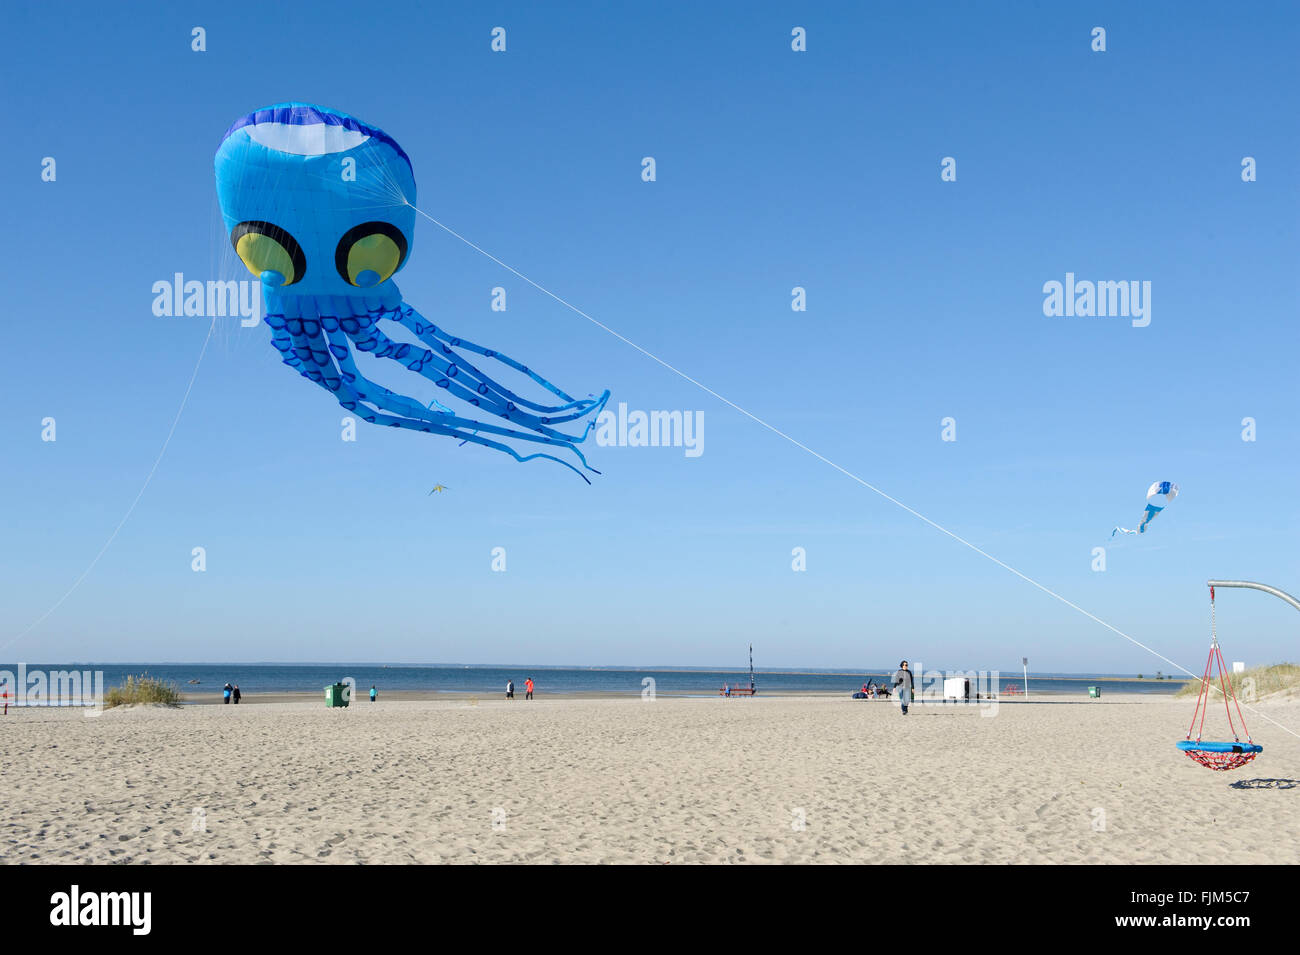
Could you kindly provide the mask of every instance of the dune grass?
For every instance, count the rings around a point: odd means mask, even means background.
[[[1235,695],[1244,700],[1255,699],[1283,690],[1300,689],[1300,664],[1282,663],[1248,669],[1239,674],[1230,672],[1226,676]],[[1190,680],[1176,692],[1175,697],[1187,697],[1200,695],[1200,677]],[[1212,681],[1211,698],[1223,699],[1217,675]]]
[[[121,705],[150,703],[173,705],[179,705],[182,696],[175,683],[151,677],[145,673],[138,676],[128,675],[121,686],[110,688],[105,695],[104,708],[110,708]]]

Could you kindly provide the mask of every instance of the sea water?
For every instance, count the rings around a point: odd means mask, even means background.
[[[327,685],[352,679],[361,698],[375,685],[382,699],[385,691],[409,691],[503,697],[507,681],[513,680],[517,696],[523,698],[525,678],[533,677],[537,696],[587,694],[639,697],[652,681],[656,696],[716,696],[724,683],[733,687],[749,685],[749,670],[650,667],[640,668],[466,665],[389,665],[374,663],[306,664],[67,663],[52,665],[27,663],[28,671],[40,668],[104,671],[104,687],[120,686],[128,675],[144,674],[174,683],[188,697],[200,699],[207,694],[219,702],[224,683],[238,684],[244,698],[258,693],[319,692]],[[759,694],[814,693],[850,695],[868,681],[887,682],[893,668],[869,670],[755,670],[755,680]],[[1181,680],[1136,679],[1135,675],[1075,674],[1033,674],[1028,679],[1028,696],[1087,697],[1089,686],[1102,686],[1102,693],[1172,694],[1183,685]],[[1000,673],[993,686],[1000,691],[1013,684],[1020,691],[1026,686],[1019,669]],[[13,663],[0,669],[17,670]]]

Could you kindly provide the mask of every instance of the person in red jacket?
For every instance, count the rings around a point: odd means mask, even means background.
[[[526,700],[533,700],[534,683],[533,678],[529,677],[525,680]]]

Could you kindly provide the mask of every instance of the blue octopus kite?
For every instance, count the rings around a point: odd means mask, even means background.
[[[284,363],[333,394],[343,407],[369,422],[451,436],[508,453],[520,461],[548,457],[587,477],[569,461],[541,452],[523,455],[494,436],[563,448],[594,473],[579,450],[610,394],[576,400],[510,357],[446,333],[404,302],[392,278],[407,262],[414,234],[416,189],[409,157],[391,137],[347,114],[314,105],[291,103],[263,108],[238,120],[226,133],[215,157],[217,191],[225,226],[238,257],[262,283],[265,318]],[[436,400],[429,406],[367,380],[356,367],[352,349],[395,361],[456,397],[517,427],[513,428],[460,416]],[[456,350],[498,361],[530,378],[564,403],[547,406],[526,400],[492,379]],[[392,340],[384,331],[383,321],[397,322],[427,347]],[[581,436],[556,431],[555,426],[589,416]]]

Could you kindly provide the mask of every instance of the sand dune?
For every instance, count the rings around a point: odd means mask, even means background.
[[[1247,768],[1224,774],[1198,767],[1174,748],[1191,716],[1189,703],[1113,696],[1100,701],[1004,703],[991,718],[976,707],[919,706],[903,718],[895,705],[822,698],[563,700],[467,702],[361,702],[341,711],[310,703],[129,709],[89,719],[71,710],[13,710],[0,723],[0,844],[5,862],[309,862],[342,863],[473,862],[1300,863],[1300,739],[1255,715],[1250,728],[1266,752]],[[1300,733],[1300,702],[1257,711]]]

